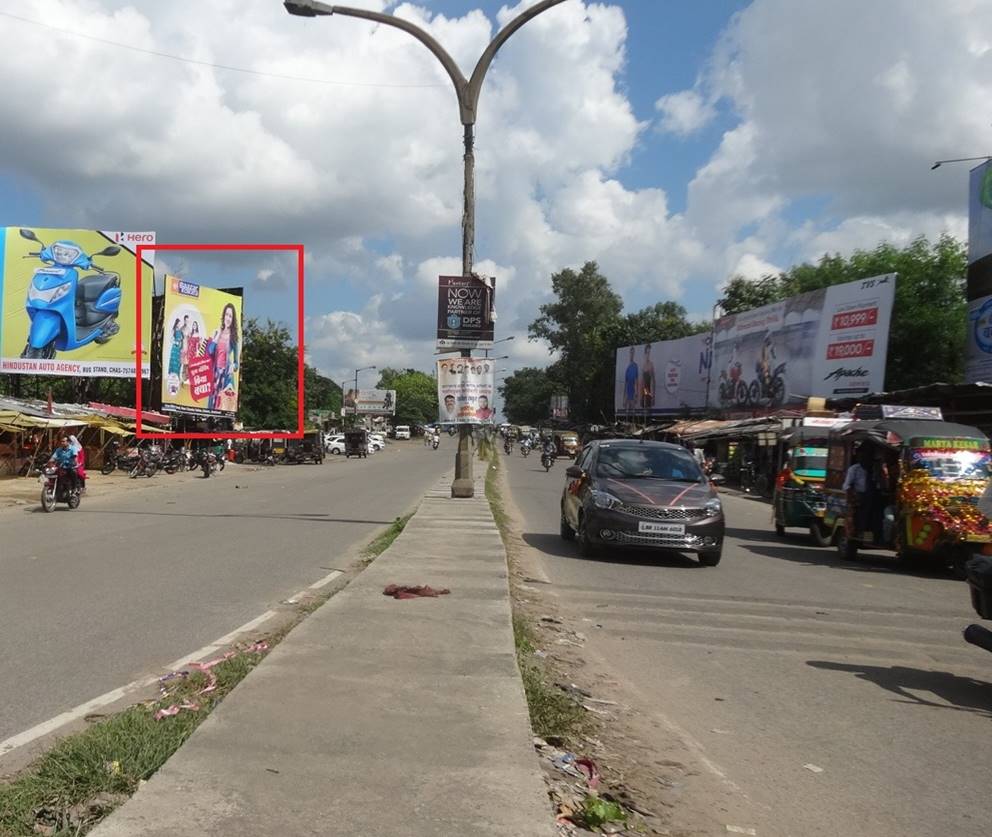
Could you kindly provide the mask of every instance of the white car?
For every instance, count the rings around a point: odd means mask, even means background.
[[[345,451],[345,445],[344,436],[340,434],[336,435],[328,435],[325,439],[325,452],[336,455],[342,455]]]
[[[383,450],[385,446],[385,442],[383,438],[380,434],[368,434],[368,441],[370,452],[374,452]]]
[[[395,437],[397,440],[404,439],[409,440],[411,436],[410,426],[397,426],[395,429]]]

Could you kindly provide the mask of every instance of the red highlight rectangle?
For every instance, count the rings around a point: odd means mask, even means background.
[[[835,314],[832,319],[831,330],[836,331],[851,328],[855,328],[873,326],[877,324],[878,316],[878,307],[848,311]]]
[[[866,340],[848,341],[830,344],[827,348],[827,360],[838,360],[869,357],[873,355],[875,341],[871,339]]]
[[[189,440],[201,439],[298,439],[304,436],[305,389],[304,381],[304,246],[300,244],[199,244],[158,244],[151,245],[139,244],[136,248],[136,351],[135,372],[136,436],[140,438]],[[143,252],[159,250],[180,251],[289,251],[297,253],[297,315],[298,319],[297,396],[297,429],[290,433],[253,432],[207,433],[174,433],[144,432],[142,424],[142,391],[143,383],[141,375],[142,341],[141,343],[142,317],[141,305],[142,293],[141,265]]]

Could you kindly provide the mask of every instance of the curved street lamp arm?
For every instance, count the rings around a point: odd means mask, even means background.
[[[419,40],[435,55],[444,67],[453,83],[458,97],[463,124],[465,124],[465,93],[468,83],[452,57],[448,53],[430,34],[414,24],[395,16],[367,10],[335,5],[331,7],[333,14],[362,18],[386,25],[401,29]]]
[[[467,101],[462,104],[463,118],[463,124],[474,124],[479,96],[484,78],[494,57],[503,44],[519,29],[530,20],[550,8],[565,1],[563,0],[542,0],[540,2],[523,12],[507,24],[495,37],[481,56],[468,83],[466,94]],[[466,112],[472,119],[466,121]]]

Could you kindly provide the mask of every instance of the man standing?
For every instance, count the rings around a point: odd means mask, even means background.
[[[642,408],[646,410],[652,409],[655,402],[655,388],[656,380],[653,362],[651,359],[651,343],[646,343],[644,351],[644,360],[641,372],[641,386]]]
[[[625,372],[624,391],[624,398],[623,405],[626,412],[634,411],[637,407],[637,392],[639,376],[639,371],[635,359],[635,347],[630,347],[629,362]]]

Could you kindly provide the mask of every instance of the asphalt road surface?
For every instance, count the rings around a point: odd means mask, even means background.
[[[328,457],[324,464],[258,468],[231,466],[208,480],[188,474],[182,482],[163,474],[153,479],[162,485],[84,500],[79,509],[44,514],[35,506],[0,510],[0,742],[97,696],[152,673],[176,659],[218,639],[339,567],[338,558],[407,511],[453,463],[453,443],[433,451],[416,442],[403,442],[362,460]]]
[[[570,616],[603,624],[602,630],[586,630],[589,646],[634,693],[645,697],[697,744],[702,770],[719,771],[736,791],[757,835],[864,835],[868,837],[990,834],[989,783],[992,778],[992,655],[963,643],[960,629],[975,619],[966,585],[944,575],[908,574],[881,557],[842,563],[833,550],[813,548],[800,531],[781,540],[774,535],[769,506],[750,498],[723,495],[729,530],[720,566],[701,569],[692,557],[608,553],[593,560],[580,560],[574,545],[559,539],[559,503],[567,463],[561,460],[548,475],[533,456],[525,460],[515,453],[508,460],[512,496],[524,519],[524,540],[540,553],[539,561]]]

